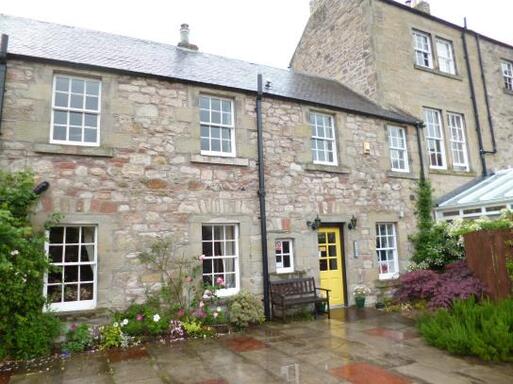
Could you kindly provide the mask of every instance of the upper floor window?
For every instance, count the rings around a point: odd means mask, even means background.
[[[456,74],[456,69],[453,49],[453,45],[450,41],[438,38],[436,40],[437,55],[438,59],[439,69],[442,72],[454,75]]]
[[[312,150],[313,162],[317,164],[337,165],[336,144],[333,117],[330,115],[314,112],[310,112],[310,123],[312,131]]]
[[[505,88],[510,91],[513,91],[513,63],[509,62],[502,62],[502,71],[504,79],[505,84]]]
[[[276,240],[275,245],[276,273],[286,273],[293,272],[294,269],[293,264],[293,242],[289,238],[285,240]]]
[[[376,248],[379,270],[379,279],[386,279],[393,278],[399,271],[396,228],[396,223],[376,223]]]
[[[239,289],[239,277],[238,256],[239,258],[238,227],[236,224],[206,224],[202,226],[202,249],[204,258],[203,261],[203,283],[211,285],[217,284],[225,287],[218,291],[219,296],[224,296],[237,293]]]
[[[201,130],[200,134],[201,140],[201,153],[206,155],[225,156],[235,156],[235,138],[233,104],[234,100],[210,96],[202,95],[200,98],[200,118]]]
[[[456,113],[448,113],[448,127],[450,131],[450,139],[453,164],[454,168],[461,168],[467,171],[469,167],[468,160],[468,156],[466,144],[465,133],[465,125],[463,115]]]
[[[409,172],[408,156],[406,140],[406,132],[404,128],[400,127],[392,126],[388,126],[389,145],[390,153],[391,167],[393,171],[404,172]]]
[[[50,143],[95,146],[99,145],[101,83],[99,80],[74,77],[62,75],[55,75],[54,80],[53,91],[51,131]]]
[[[427,34],[421,32],[415,31],[413,34],[413,40],[415,55],[416,64],[420,66],[429,68],[433,68],[433,59],[431,43],[431,37]]]
[[[87,225],[69,225],[53,227],[49,230],[49,240],[46,246],[50,264],[53,266],[46,278],[44,289],[49,302],[50,309],[60,311],[91,309],[95,307],[96,300],[97,236],[95,226]]]
[[[425,133],[427,142],[427,146],[430,163],[430,168],[441,169],[447,169],[446,164],[444,140],[441,113],[439,110],[424,108],[424,118],[426,126]]]

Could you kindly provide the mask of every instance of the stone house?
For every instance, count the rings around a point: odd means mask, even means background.
[[[103,308],[121,308],[144,297],[145,290],[158,284],[159,275],[142,265],[136,256],[158,236],[174,238],[178,253],[192,257],[204,254],[203,277],[206,282],[221,276],[226,282],[226,296],[245,289],[261,295],[264,285],[262,244],[266,244],[270,277],[313,276],[323,286],[332,289],[332,303],[345,306],[352,302],[351,289],[362,282],[372,286],[379,279],[390,279],[406,268],[411,251],[407,239],[415,230],[415,191],[420,172],[428,172],[420,120],[413,109],[398,108],[344,79],[311,67],[310,75],[294,70],[283,70],[202,53],[189,43],[185,26],[178,47],[99,32],[1,15],[0,32],[9,36],[9,43],[2,45],[0,68],[6,72],[0,130],[0,164],[3,170],[33,169],[39,181],[48,181],[50,185],[35,212],[34,223],[39,226],[53,211],[65,215],[61,225],[50,230],[47,246],[50,260],[63,270],[49,275],[44,288],[56,311],[96,311]],[[439,193],[448,193],[481,172],[469,130],[468,149],[469,169],[437,171]],[[259,165],[264,167],[266,215],[259,215]],[[262,74],[265,83],[260,111],[257,107],[257,74]],[[263,159],[259,159],[257,120],[261,117]],[[304,37],[292,62],[307,56]],[[373,81],[368,68],[362,63],[360,77]],[[261,219],[265,219],[267,233],[262,237]],[[348,83],[366,98],[340,83]]]
[[[513,155],[509,149],[513,138],[513,46],[504,43],[431,15],[429,3],[425,1],[359,0],[316,0],[311,2],[311,16],[291,61],[291,69],[336,79],[387,108],[408,113],[425,122],[423,145],[427,170],[438,197],[443,196],[448,190],[470,182],[476,178],[513,165]]]

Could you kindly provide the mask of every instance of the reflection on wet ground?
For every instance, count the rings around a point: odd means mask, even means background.
[[[419,337],[412,321],[396,314],[389,314],[371,309],[357,310],[352,308],[333,310],[332,319],[286,323],[271,323],[247,331],[243,334],[235,334],[217,339],[191,340],[169,344],[150,344],[125,351],[114,351],[80,354],[64,361],[50,361],[36,373],[18,372],[14,374],[0,373],[0,384],[64,383],[68,384],[119,383],[141,384],[174,383],[216,384],[289,383],[313,383],[394,384],[417,383],[456,384],[480,384],[484,383],[509,384],[513,383],[513,365],[480,363],[473,360],[454,357],[426,345]]]

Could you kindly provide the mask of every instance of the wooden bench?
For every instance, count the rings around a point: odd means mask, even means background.
[[[286,310],[291,307],[301,305],[310,304],[314,304],[314,314],[317,319],[318,312],[317,304],[326,303],[328,318],[330,318],[329,294],[330,290],[316,287],[314,278],[300,278],[270,282],[269,287],[271,298],[272,317],[275,318],[275,307],[281,308],[282,320],[286,321]],[[318,291],[324,291],[327,297],[323,297],[318,294]]]

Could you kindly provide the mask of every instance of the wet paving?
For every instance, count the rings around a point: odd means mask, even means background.
[[[89,384],[98,383],[113,384],[128,383],[132,384],[185,383],[205,384],[302,383],[404,384],[411,383],[456,384],[513,383],[513,364],[485,364],[473,359],[458,358],[430,347],[425,344],[416,332],[413,322],[397,314],[388,314],[374,310],[339,309],[334,311],[331,319],[285,323],[269,323],[261,327],[251,329],[242,334],[235,334],[215,339],[190,340],[168,344],[150,344],[124,351],[113,351],[78,354],[50,366],[37,373],[19,372],[10,376],[0,373],[0,384],[44,384],[48,383]]]

